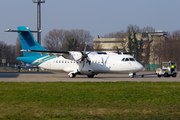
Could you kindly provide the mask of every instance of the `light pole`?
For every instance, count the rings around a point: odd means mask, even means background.
[[[34,2],[32,3],[37,3],[37,32],[38,30],[37,37],[37,41],[41,46],[41,3],[45,3],[45,0],[31,0]]]

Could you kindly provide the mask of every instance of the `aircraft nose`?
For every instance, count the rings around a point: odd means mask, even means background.
[[[144,69],[142,68],[144,68],[142,64],[138,63],[137,69],[140,71]]]

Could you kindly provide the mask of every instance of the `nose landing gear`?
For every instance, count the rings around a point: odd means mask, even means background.
[[[129,73],[129,75],[131,78],[135,78],[133,77],[137,74],[135,73]]]

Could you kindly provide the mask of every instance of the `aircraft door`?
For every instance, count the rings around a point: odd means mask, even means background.
[[[47,69],[50,69],[51,67],[51,63],[48,59],[47,64]]]

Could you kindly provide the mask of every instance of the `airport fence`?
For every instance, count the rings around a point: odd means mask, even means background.
[[[0,66],[0,70],[13,70],[16,69],[10,66]]]
[[[161,68],[161,64],[145,64],[145,71],[156,70],[157,68]]]

